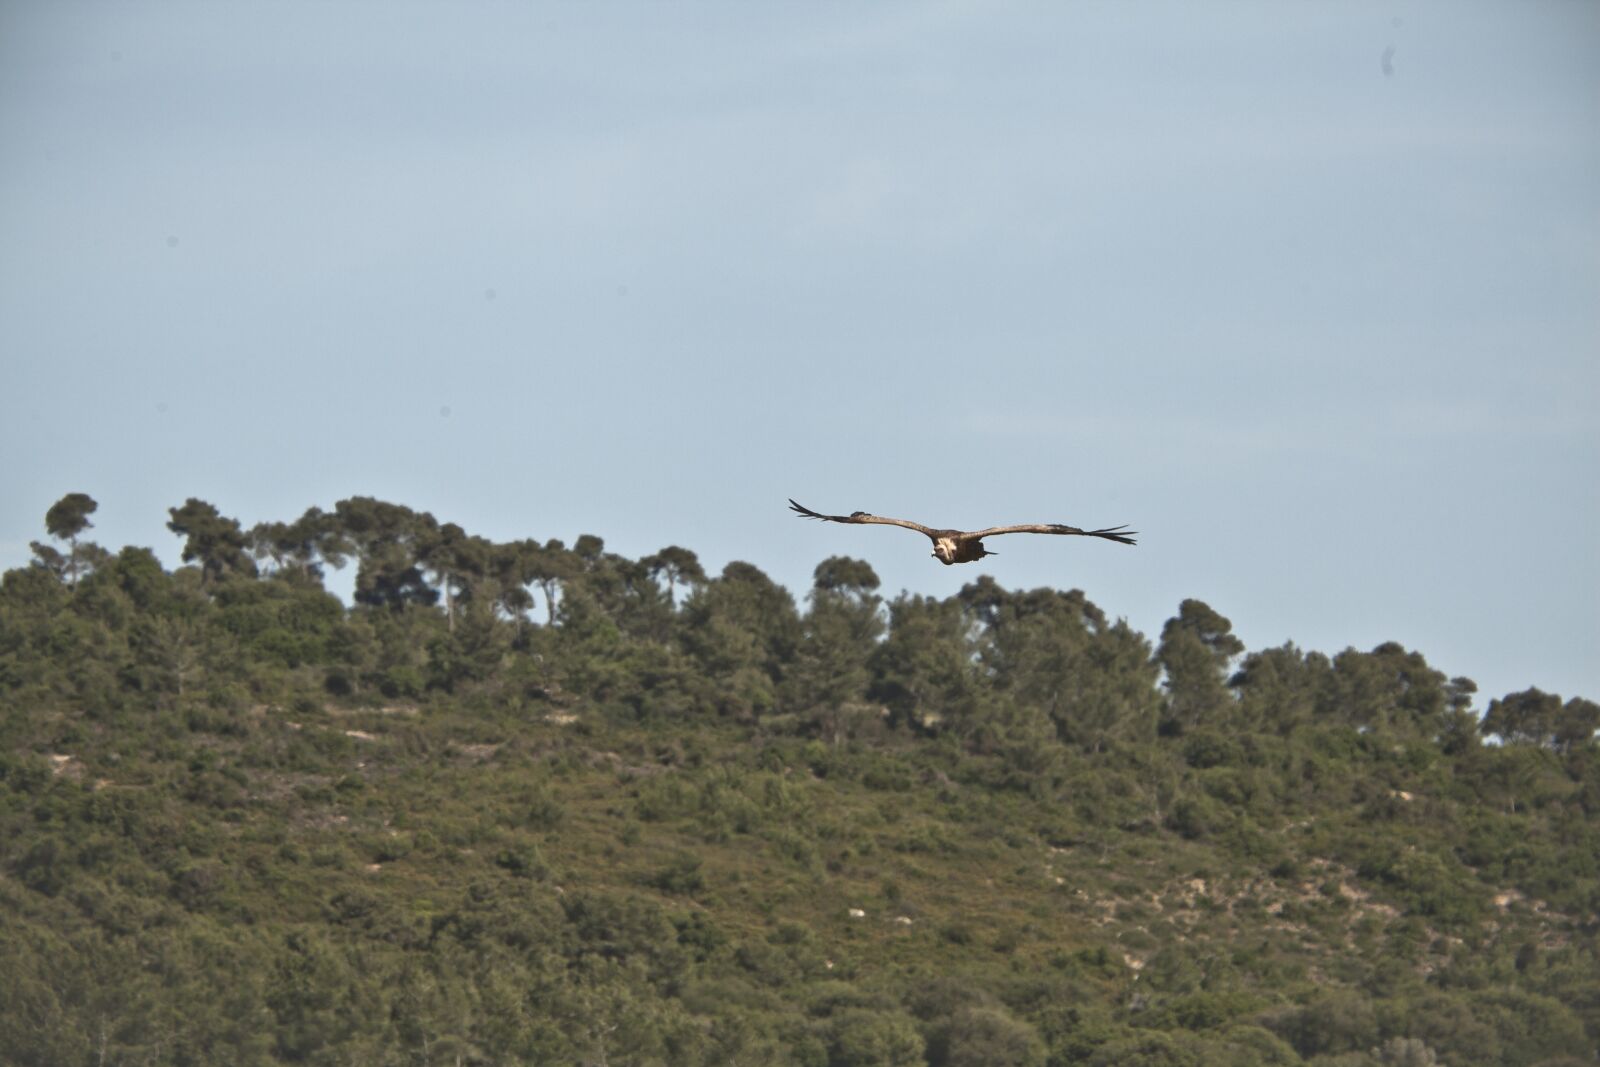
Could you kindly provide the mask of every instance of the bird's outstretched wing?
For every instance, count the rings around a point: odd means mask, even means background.
[[[849,515],[825,515],[806,508],[790,498],[791,509],[802,517],[842,523],[859,524],[880,524],[898,526],[916,531],[936,539],[940,532],[917,523],[906,520],[873,515],[863,512],[855,512]]]
[[[1128,530],[1123,526],[1093,530],[1086,530],[1062,524],[1021,524],[995,527],[961,534],[963,539],[980,539],[991,536],[1010,533],[1028,533],[1100,537],[1123,544],[1134,545],[1137,532]]]

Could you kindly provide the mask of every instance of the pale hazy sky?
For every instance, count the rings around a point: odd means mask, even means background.
[[[111,548],[144,543],[177,562],[165,509],[197,495],[248,525],[364,493],[408,504],[492,538],[599,536],[630,557],[682,543],[711,569],[748,559],[803,596],[816,562],[836,552],[870,560],[886,588],[946,596],[986,571],[1008,587],[1076,587],[1153,637],[1185,596],[1210,602],[1253,649],[1292,641],[1330,653],[1396,639],[1494,696],[1530,685],[1600,699],[1600,5],[1589,3],[774,3],[0,2],[0,567],[24,565],[50,503],[71,490],[99,499],[94,538]],[[797,522],[787,496],[824,511],[870,510],[955,527],[1030,520],[1137,527],[1139,548],[1045,538],[1002,538],[984,564],[942,568],[915,534]]]

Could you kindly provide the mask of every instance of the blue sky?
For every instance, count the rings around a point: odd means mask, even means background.
[[[415,506],[491,538],[599,536],[630,557],[682,543],[712,568],[747,559],[803,595],[816,562],[836,552],[870,560],[891,592],[947,595],[985,571],[1009,587],[1075,587],[1153,637],[1185,596],[1206,599],[1254,649],[1290,641],[1330,653],[1396,639],[1494,696],[1530,685],[1600,699],[1600,428],[1600,6],[1576,3],[1323,4],[149,3],[0,3],[0,361],[0,567],[24,564],[50,504],[69,490],[96,496],[101,544],[145,544],[177,562],[165,509],[197,495],[248,525],[364,493]],[[799,523],[785,509],[786,496],[823,511],[869,510],[952,527],[1035,520],[1137,527],[1141,546],[1009,537],[984,564],[942,568],[915,534]]]

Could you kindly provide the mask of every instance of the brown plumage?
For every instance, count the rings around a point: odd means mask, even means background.
[[[1127,531],[1124,526],[1094,530],[1087,530],[1060,524],[1024,524],[993,527],[975,531],[962,531],[947,529],[935,529],[907,520],[878,516],[859,511],[846,515],[825,515],[802,506],[790,498],[791,509],[802,517],[842,523],[894,525],[916,531],[930,538],[934,545],[933,556],[946,565],[976,561],[986,556],[996,554],[988,551],[981,542],[984,537],[1010,533],[1030,533],[1098,537],[1133,546],[1136,531]]]

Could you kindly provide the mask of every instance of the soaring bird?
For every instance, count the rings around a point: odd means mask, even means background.
[[[789,502],[792,510],[802,517],[841,523],[894,525],[919,532],[931,539],[934,546],[932,555],[945,565],[975,561],[992,554],[981,543],[983,538],[1008,533],[1031,533],[1098,537],[1133,546],[1136,531],[1128,531],[1125,526],[1093,530],[1087,530],[1060,524],[1024,524],[993,527],[975,531],[961,531],[950,529],[935,529],[907,520],[878,516],[859,511],[846,515],[825,515],[802,506],[791,498]]]

